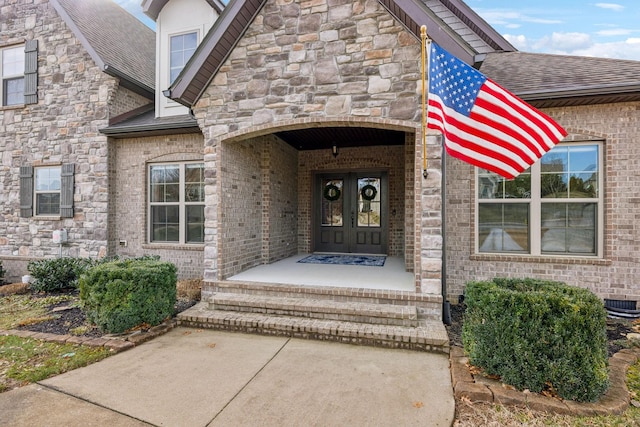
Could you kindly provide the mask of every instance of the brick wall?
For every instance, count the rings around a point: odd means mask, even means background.
[[[202,136],[198,134],[179,135],[111,140],[109,160],[109,199],[111,200],[109,214],[109,254],[125,257],[134,257],[144,255],[158,255],[164,260],[172,262],[177,266],[179,278],[195,278],[202,277],[203,245],[148,244],[147,189],[149,164],[163,162],[203,161],[203,143]]]
[[[139,107],[153,103],[153,101],[126,88],[119,86],[114,95],[110,103],[110,117],[116,117],[124,113],[134,110]]]
[[[222,170],[221,189],[222,209],[221,216],[225,225],[221,228],[220,243],[221,259],[219,260],[221,277],[225,278],[260,264],[270,263],[294,255],[297,249],[296,241],[297,195],[297,151],[272,134],[243,141],[224,144],[222,152]]]
[[[570,140],[603,140],[604,181],[604,253],[602,258],[538,257],[521,257],[501,255],[478,255],[474,253],[475,238],[473,234],[475,193],[474,171],[471,167],[451,157],[447,158],[447,280],[449,297],[454,300],[461,294],[467,281],[488,279],[496,276],[507,277],[531,277],[563,281],[571,285],[587,288],[603,298],[630,300],[640,300],[640,234],[638,215],[640,204],[638,189],[640,182],[640,129],[637,124],[640,119],[640,103],[622,103],[591,106],[558,108],[545,110],[570,132]]]

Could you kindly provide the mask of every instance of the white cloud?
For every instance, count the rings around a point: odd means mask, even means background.
[[[522,51],[526,51],[530,50],[529,44],[528,40],[525,35],[518,35],[504,34],[503,37],[517,49]]]
[[[619,12],[625,9],[626,8],[622,5],[613,3],[596,3],[595,6],[604,9],[612,10],[618,12]]]
[[[636,60],[640,61],[640,37],[631,37],[621,41],[602,43],[594,42],[588,34],[580,33],[554,33],[539,39],[529,39],[524,35],[516,35],[504,34],[503,36],[520,51],[529,52],[579,56],[597,57]]]
[[[478,12],[486,21],[492,25],[501,25],[506,26],[509,28],[516,28],[520,27],[519,22],[542,24],[559,24],[563,23],[563,20],[542,18],[533,16],[515,11],[500,9],[486,10],[478,9]]]
[[[589,47],[584,49],[579,49],[569,53],[573,55],[586,56],[633,60],[640,60],[640,38],[629,38],[623,41],[604,43],[596,43]]]
[[[534,49],[538,50],[543,50],[551,52],[565,53],[574,51],[580,49],[586,49],[593,45],[593,42],[590,35],[585,33],[571,32],[565,33],[553,32],[551,36],[546,36],[540,39],[533,44]]]
[[[618,29],[601,30],[595,33],[598,35],[608,37],[626,36],[638,31],[638,30],[625,29],[621,28],[616,28]]]

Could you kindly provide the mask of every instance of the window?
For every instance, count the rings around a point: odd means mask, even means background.
[[[149,166],[149,194],[150,242],[191,243],[204,243],[204,163],[178,163],[176,164],[160,164]]]
[[[24,104],[24,81],[25,59],[25,50],[24,46],[19,46],[2,49],[0,52],[1,56],[0,69],[0,73],[2,77],[2,105],[5,106]]]
[[[35,207],[35,216],[73,218],[74,164],[61,164],[63,165],[35,167],[29,165],[20,167],[20,207],[21,217],[33,217]]]
[[[35,199],[36,215],[59,215],[60,211],[61,170],[61,167],[43,167],[35,169]]]
[[[574,143],[558,145],[544,155],[541,160],[513,180],[507,180],[486,170],[477,171],[477,231],[478,253],[514,253],[537,255],[596,256],[601,255],[602,208],[601,146],[597,143]]]
[[[23,45],[0,48],[0,106],[10,106],[28,104],[34,104],[38,102],[37,92],[38,50],[38,40],[29,40]]]
[[[197,46],[197,32],[192,32],[179,35],[171,36],[170,41],[170,84],[174,82],[188,61],[195,51]]]

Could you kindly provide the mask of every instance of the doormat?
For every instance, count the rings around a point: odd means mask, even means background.
[[[372,266],[383,267],[386,260],[386,256],[351,255],[329,255],[313,254],[299,260],[298,263],[328,264],[345,265]]]

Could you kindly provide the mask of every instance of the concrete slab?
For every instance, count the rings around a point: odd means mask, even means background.
[[[240,426],[247,425],[280,426],[319,425],[329,426],[356,425],[450,426],[454,418],[454,402],[447,355],[303,340],[184,328],[176,328],[163,336],[89,366],[13,391],[0,394],[0,425],[21,427],[39,425],[56,426],[140,426],[146,423],[158,426]]]
[[[280,349],[287,342],[287,338],[280,338],[218,332],[198,329],[176,328],[168,333],[142,345],[89,366],[43,381],[42,384],[144,421],[161,426],[204,426],[233,398]]]
[[[84,401],[44,387],[37,384],[30,385],[0,394],[0,425],[5,426],[89,426],[101,427],[105,426],[116,427],[137,427],[148,426],[148,424],[113,411]]]
[[[353,425],[449,426],[453,422],[455,409],[449,370],[449,361],[446,355],[364,347],[314,341],[291,340],[282,350],[213,421],[210,426],[246,425],[279,426],[319,425],[330,426]]]

